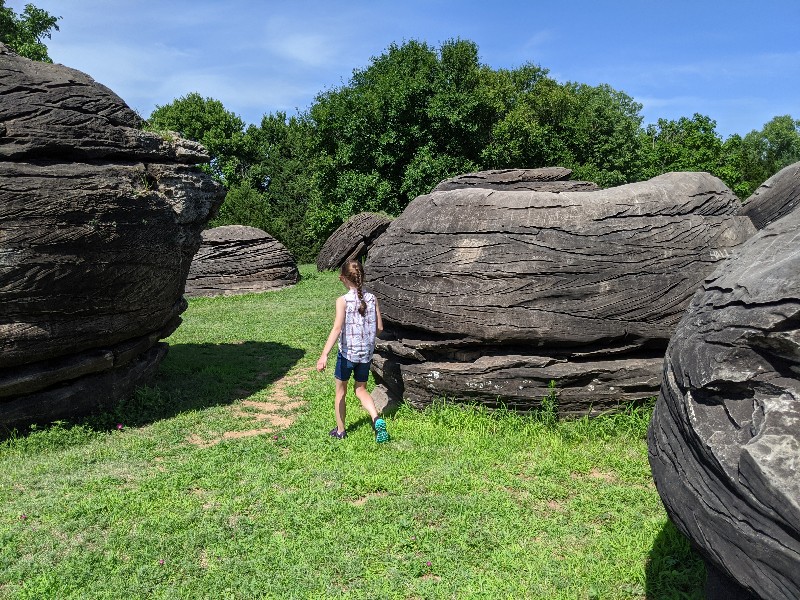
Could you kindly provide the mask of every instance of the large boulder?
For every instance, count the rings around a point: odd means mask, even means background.
[[[173,332],[187,303],[181,295],[191,260],[200,243],[200,232],[223,198],[223,190],[194,165],[210,159],[201,146],[168,133],[161,135],[141,130],[142,121],[118,96],[83,73],[63,66],[29,61],[0,46],[0,299],[0,426],[8,427],[82,414],[108,404],[128,394],[155,371],[167,348],[159,340]]]
[[[264,231],[253,227],[238,225],[226,225],[207,230],[202,233],[202,243],[193,260],[186,282],[185,292],[187,296],[225,296],[281,289],[298,283],[299,273],[294,258],[284,245]]]
[[[530,169],[508,169],[490,170],[463,174],[440,182],[432,191],[449,191],[459,189],[479,188],[509,191],[513,190],[546,191],[556,193],[570,191],[592,191],[600,189],[595,183],[584,181],[573,181],[569,179],[572,173],[571,169],[560,167],[545,167]]]
[[[670,342],[663,365],[663,382],[648,434],[649,456],[655,482],[670,518],[706,559],[709,573],[707,596],[713,600],[751,597],[788,600],[800,598],[800,244],[800,211],[796,210],[766,226],[722,264],[699,289]]]
[[[392,220],[387,217],[376,213],[364,212],[353,216],[336,229],[326,241],[318,255],[316,264],[319,271],[339,269],[346,261],[356,259],[361,260],[368,254],[369,250],[378,238],[386,229]]]
[[[395,398],[403,397],[415,406],[424,406],[438,396],[530,409],[538,406],[551,380],[556,380],[561,413],[595,413],[620,403],[657,395],[664,349],[692,294],[720,260],[756,231],[747,217],[734,216],[740,202],[720,180],[705,173],[670,173],[648,181],[594,192],[550,192],[467,189],[435,192],[416,198],[378,240],[367,260],[368,284],[380,300],[387,332],[374,360],[375,374]]]
[[[740,213],[749,217],[757,228],[761,229],[791,212],[795,209],[800,201],[800,161],[784,168],[764,182],[747,200],[741,208]]]

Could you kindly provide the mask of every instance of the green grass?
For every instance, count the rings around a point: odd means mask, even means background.
[[[0,598],[702,598],[703,564],[668,521],[649,473],[645,435],[650,412],[645,408],[599,419],[552,422],[547,418],[441,403],[421,413],[404,407],[387,416],[392,442],[376,446],[366,417],[350,393],[347,440],[337,442],[326,435],[332,424],[332,374],[311,372],[331,325],[334,298],[342,292],[335,274],[318,274],[313,267],[302,267],[303,280],[291,289],[265,294],[191,301],[182,325],[170,339],[171,350],[153,384],[111,413],[77,423],[61,423],[20,434],[0,444]],[[261,435],[230,439],[205,447],[187,442],[189,436],[213,442],[225,432],[252,430],[254,421],[231,410],[244,399],[267,401],[285,374],[302,374],[286,391],[306,401],[290,427]]]

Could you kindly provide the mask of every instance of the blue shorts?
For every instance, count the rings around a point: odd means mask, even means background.
[[[368,379],[370,369],[371,361],[364,363],[355,363],[343,357],[341,353],[337,353],[337,359],[334,374],[335,378],[341,381],[349,381],[351,375],[354,375],[354,380],[359,383],[365,383]]]

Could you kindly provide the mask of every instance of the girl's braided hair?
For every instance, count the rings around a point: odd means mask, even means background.
[[[341,275],[350,282],[355,285],[360,303],[358,311],[361,316],[364,316],[366,311],[367,306],[364,299],[362,287],[364,280],[364,270],[360,261],[356,260],[348,260],[341,266]]]

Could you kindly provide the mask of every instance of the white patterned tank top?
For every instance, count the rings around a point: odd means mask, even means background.
[[[344,297],[346,305],[344,322],[339,339],[339,351],[343,357],[355,363],[365,363],[371,360],[374,352],[376,333],[376,311],[375,296],[369,292],[363,291],[363,298],[366,304],[366,309],[363,317],[359,312],[360,302],[356,289],[351,289]]]

